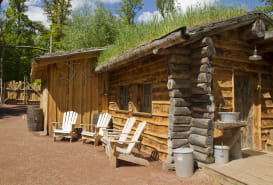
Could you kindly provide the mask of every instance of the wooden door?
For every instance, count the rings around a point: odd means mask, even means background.
[[[253,92],[252,77],[249,75],[243,75],[239,74],[241,75],[236,75],[234,79],[235,91],[235,110],[236,112],[240,112],[240,119],[241,121],[245,121],[247,122],[247,126],[243,129],[243,131],[241,135],[241,147],[244,148],[252,148],[253,126],[253,97]]]

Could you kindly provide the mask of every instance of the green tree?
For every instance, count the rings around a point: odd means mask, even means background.
[[[106,8],[101,4],[97,4],[96,9],[95,7],[93,18],[91,30],[92,30],[93,40],[93,46],[101,47],[102,46],[106,46],[112,44],[115,40],[118,30],[120,23],[116,16],[113,16],[110,10]]]
[[[267,6],[261,7],[257,7],[257,9],[263,12],[272,16],[273,16],[273,0],[260,0],[260,2],[265,2],[265,5]]]
[[[39,30],[37,28],[39,23],[35,23],[30,20],[25,13],[27,11],[27,7],[25,4],[26,0],[9,0],[9,8],[6,9],[5,19],[4,24],[3,33],[5,40],[5,45],[18,46],[35,46],[35,41],[38,39],[37,34],[39,34]],[[34,56],[40,54],[40,51],[36,50],[19,48],[6,48],[5,51],[3,66],[4,70],[4,75],[5,81],[14,80],[22,80],[24,76],[29,76],[31,67],[31,61]],[[42,26],[39,27],[42,29]]]
[[[116,10],[125,24],[134,24],[134,19],[136,15],[142,8],[144,4],[142,1],[143,0],[121,0],[123,1],[119,3],[120,8]]]
[[[155,4],[157,8],[157,9],[163,18],[164,19],[166,19],[168,15],[173,14],[175,10],[174,4],[174,0],[156,0],[155,3]]]
[[[59,44],[61,39],[63,36],[63,26],[67,24],[68,18],[71,12],[71,0],[44,0],[44,2],[42,6],[47,16],[49,21],[51,22],[50,29],[52,35],[53,43],[53,50],[59,49],[60,48]]]
[[[120,23],[120,22],[116,17],[112,15],[111,11],[106,8],[101,4],[97,4],[95,8],[87,5],[77,10],[72,12],[72,18],[68,22],[68,23],[64,28],[64,36],[62,40],[61,38],[61,43],[62,49],[67,50],[77,49],[91,47],[100,47],[109,45],[113,43],[116,37]]]

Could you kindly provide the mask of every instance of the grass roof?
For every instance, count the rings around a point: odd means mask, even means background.
[[[119,33],[117,38],[113,45],[109,46],[106,50],[103,51],[98,60],[98,64],[101,64],[112,58],[119,56],[134,48],[158,38],[178,28],[185,26],[190,27],[207,23],[213,21],[222,19],[246,13],[246,8],[237,6],[228,7],[221,5],[216,5],[214,6],[206,6],[195,8],[189,8],[185,14],[178,14],[172,17],[165,20],[160,21],[156,18],[149,22],[145,23],[136,24],[136,25],[125,26],[119,29]]]

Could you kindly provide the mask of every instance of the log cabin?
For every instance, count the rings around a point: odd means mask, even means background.
[[[42,79],[42,87],[41,106],[44,116],[44,133],[47,134],[52,135],[52,122],[56,121],[61,122],[64,112],[72,110],[78,112],[79,114],[77,121],[78,127],[80,123],[91,123],[94,114],[101,112],[107,112],[108,109],[107,102],[103,95],[106,84],[106,78],[100,74],[95,74],[94,71],[98,56],[103,49],[104,48],[89,48],[66,52],[61,52],[39,56],[33,60],[31,74],[32,79]]]
[[[163,168],[167,170],[174,168],[173,150],[180,147],[193,147],[194,160],[205,163],[210,163],[214,162],[213,151],[214,145],[223,143],[232,147],[247,148],[254,150],[261,150],[265,149],[266,142],[273,130],[273,34],[269,29],[273,24],[273,20],[262,12],[253,11],[245,14],[220,20],[189,28],[181,27],[157,39],[133,49],[117,57],[109,59],[102,64],[95,66],[96,58],[103,49],[80,50],[76,52],[41,56],[35,59],[32,65],[32,78],[42,78],[44,83],[42,105],[45,115],[45,124],[50,135],[51,131],[51,121],[60,121],[62,113],[69,109],[74,109],[81,114],[79,122],[90,122],[94,113],[107,111],[112,115],[113,127],[122,128],[127,118],[134,116],[138,122],[146,121],[147,125],[142,135],[141,150],[155,158],[163,161]],[[225,129],[221,128],[218,112],[240,112],[239,123],[243,123],[244,127]],[[262,56],[261,60],[250,60],[249,56],[253,55],[254,48],[258,48],[258,54]]]
[[[173,150],[180,147],[193,147],[194,160],[205,163],[210,163],[214,162],[213,147],[217,144],[224,144],[236,149],[246,148],[254,150],[261,150],[265,148],[266,141],[273,129],[273,106],[272,102],[273,88],[272,80],[273,68],[273,32],[267,29],[273,24],[273,20],[262,12],[253,11],[245,14],[196,26],[191,28],[183,27],[173,31],[162,37],[133,49],[117,57],[111,59],[96,67],[95,72],[101,74],[108,74],[108,111],[112,114],[114,127],[122,128],[126,119],[132,116],[136,117],[137,122],[148,121],[142,139],[142,150],[162,160],[164,169],[173,169]],[[219,119],[218,112],[240,112],[239,120],[222,128]],[[257,56],[252,57],[255,47],[262,57],[257,60]],[[234,155],[241,157],[241,153],[237,151]]]

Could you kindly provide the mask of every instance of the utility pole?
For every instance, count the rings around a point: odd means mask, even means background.
[[[2,43],[1,55],[0,60],[0,89],[1,87],[0,92],[0,104],[3,104],[4,102],[4,98],[3,91],[4,93],[3,87],[4,89],[3,78],[3,63],[5,51],[4,52],[5,48],[5,41],[4,36],[2,30],[2,28],[0,28],[1,39]]]

